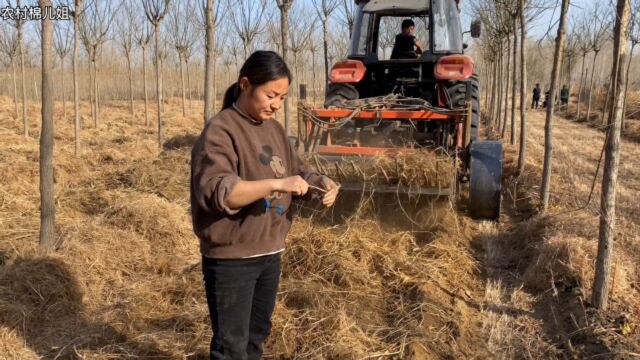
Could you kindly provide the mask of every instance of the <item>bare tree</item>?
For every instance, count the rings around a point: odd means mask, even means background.
[[[103,45],[107,39],[107,35],[114,20],[117,15],[119,3],[112,1],[103,3],[94,1],[88,3],[80,25],[80,33],[84,47],[89,57],[90,65],[93,70],[93,96],[94,102],[92,108],[92,113],[95,127],[99,127],[99,95],[98,66],[97,62]]]
[[[268,42],[273,46],[274,51],[279,52],[277,53],[282,53],[282,45],[281,41],[282,37],[282,34],[280,30],[280,25],[270,22],[267,26],[266,33],[268,38]]]
[[[516,134],[515,126],[516,112],[516,101],[517,91],[516,87],[517,83],[517,76],[518,66],[517,58],[518,38],[517,29],[518,31],[517,22],[517,17],[513,17],[513,43],[512,54],[513,60],[512,81],[512,102],[511,107],[510,130],[510,144],[515,146]],[[506,126],[504,126],[502,130],[502,136],[504,139]],[[506,116],[505,118],[505,125],[506,123]]]
[[[353,29],[355,21],[355,17],[357,12],[357,5],[355,1],[349,0],[342,0],[339,9],[340,20],[348,27],[350,38],[353,33]]]
[[[520,29],[521,31],[520,40],[521,38],[520,61],[520,116],[521,120],[520,133],[520,144],[518,162],[518,174],[523,174],[525,165],[526,153],[526,142],[527,98],[526,94],[527,82],[527,76],[526,72],[527,66],[527,23],[525,10],[526,8],[526,0],[519,0]]]
[[[312,32],[307,30],[313,28],[315,23],[314,19],[309,17],[304,14],[301,8],[295,8],[291,17],[291,25],[290,48],[293,55],[293,64],[295,76],[295,93],[298,98],[299,96],[299,87],[300,83],[299,68],[299,62],[298,62],[300,54],[306,49],[309,43]]]
[[[577,41],[580,54],[582,58],[579,82],[578,97],[577,102],[576,119],[580,119],[582,96],[584,92],[585,87],[585,83],[588,70],[589,69],[585,69],[586,57],[592,50],[589,33],[590,25],[585,15],[582,19],[577,31],[578,37]]]
[[[612,93],[613,101],[613,109],[610,113],[609,123],[611,125],[607,132],[606,140],[601,202],[598,250],[592,300],[595,307],[603,310],[607,309],[611,274],[611,261],[613,253],[615,230],[615,213],[617,180],[620,155],[620,143],[624,102],[625,70],[627,51],[627,36],[630,11],[629,0],[617,0],[616,17],[614,33],[613,65],[610,78],[616,83]]]
[[[324,61],[325,79],[324,84],[326,85],[329,81],[329,43],[328,24],[328,20],[331,15],[337,8],[340,4],[338,0],[311,0],[314,6],[317,14],[322,24],[323,35],[323,39]]]
[[[0,51],[9,59],[12,69],[14,110],[14,119],[18,120],[19,114],[18,103],[17,84],[16,63],[16,58],[19,52],[17,33],[8,27],[4,27],[3,24],[0,24],[0,45]]]
[[[125,0],[123,7],[124,12],[123,16],[119,17],[118,26],[118,36],[119,44],[127,62],[129,89],[129,100],[130,114],[134,116],[133,93],[133,79],[131,59],[134,44],[134,40],[135,33],[139,31],[138,24],[138,19],[135,13],[135,8],[131,0]]]
[[[280,26],[282,56],[286,64],[288,61],[289,39],[289,11],[293,4],[293,0],[276,0],[276,3],[280,11],[280,17],[281,21]],[[290,104],[289,97],[285,97],[284,102],[284,112],[285,122],[284,120],[285,134],[289,135],[290,110]],[[298,77],[296,72],[296,84],[298,84]],[[296,35],[294,29],[293,36]]]
[[[382,51],[383,59],[387,59],[387,50],[392,48],[395,42],[395,38],[397,34],[397,29],[401,28],[401,19],[396,17],[382,17],[379,28],[379,38],[378,40],[379,46]]]
[[[592,25],[590,35],[590,41],[591,47],[594,53],[591,71],[591,77],[589,85],[589,91],[586,117],[588,122],[590,118],[592,100],[592,96],[594,85],[594,78],[596,61],[604,43],[605,42],[610,23],[608,19],[608,14],[602,14],[602,10],[600,6],[593,7],[590,17],[590,22]]]
[[[271,16],[270,9],[267,0],[227,0],[228,11],[231,15],[231,23],[238,35],[242,39],[244,54],[244,59],[248,58],[249,54],[253,51],[253,44],[258,35],[262,34],[266,30],[268,22]]]
[[[312,63],[312,77],[313,99],[313,104],[315,107],[316,103],[317,86],[316,79],[316,55],[320,48],[319,41],[317,41],[312,31],[310,35],[307,48],[310,54],[311,59]]]
[[[162,134],[162,93],[161,58],[162,45],[160,39],[160,25],[163,19],[169,10],[170,0],[143,0],[143,5],[146,17],[154,28],[155,48],[156,76],[157,111],[158,141],[159,148],[160,146],[161,148],[163,139]]]
[[[53,21],[46,17],[42,20],[41,43],[42,80],[41,85],[42,102],[41,113],[42,121],[40,139],[40,193],[41,207],[39,242],[40,247],[44,249],[52,249],[55,244],[55,209],[53,163],[54,139],[54,124],[53,119],[54,103],[53,80],[54,61],[53,38]],[[51,0],[40,0],[39,5],[43,9],[52,7]]]
[[[200,13],[200,22],[201,26],[205,31],[205,70],[204,91],[205,95],[204,114],[204,122],[206,123],[209,119],[215,115],[216,109],[216,63],[217,57],[216,30],[221,18],[221,4],[223,0],[219,0],[216,4],[214,0],[201,0]]]
[[[65,83],[65,61],[67,56],[71,50],[71,43],[70,28],[64,24],[59,22],[54,25],[54,44],[55,50],[60,60],[61,73],[60,75],[62,92],[63,114],[63,118],[66,122],[67,118],[66,113],[66,106]]]
[[[547,211],[549,200],[549,194],[551,177],[553,146],[553,114],[554,110],[556,89],[559,81],[560,73],[560,68],[562,60],[566,22],[570,0],[562,0],[560,16],[555,46],[553,65],[550,82],[549,97],[550,101],[547,104],[546,110],[545,133],[545,145],[543,171],[541,191],[540,195],[542,202],[543,211]]]
[[[195,42],[195,38],[193,30],[193,25],[189,18],[193,12],[193,9],[189,2],[187,2],[175,6],[169,19],[170,33],[172,44],[176,50],[178,57],[181,81],[182,103],[182,113],[183,117],[186,117],[186,100],[185,77],[185,73],[183,65],[186,61],[187,55],[190,54],[192,48]]]
[[[631,66],[631,62],[633,58],[634,50],[637,45],[640,44],[640,0],[632,0],[631,5],[631,17],[629,31],[629,39],[631,43],[631,48],[629,52],[629,58],[626,69],[625,80],[624,99],[622,125],[622,129],[624,132],[626,125],[626,112],[627,98],[629,82],[629,73]]]
[[[21,76],[22,92],[22,106],[24,133],[25,138],[29,137],[28,127],[27,106],[26,86],[25,65],[24,47],[23,40],[23,35],[25,20],[18,16],[14,19],[12,24],[15,28],[17,37],[18,49],[20,57]],[[15,5],[17,8],[21,7],[21,0],[16,0]],[[12,7],[11,1],[7,0],[7,6]]]
[[[573,78],[572,73],[574,60],[578,54],[578,37],[574,30],[568,34],[565,42],[565,46],[563,54],[563,59],[565,59],[566,77],[565,81],[569,90],[569,97],[571,96],[572,84],[572,80]],[[568,111],[568,104],[565,109],[564,109],[566,114]]]
[[[150,43],[152,35],[152,31],[148,25],[144,24],[136,28],[136,32],[134,33],[135,39],[136,44],[141,48],[142,54],[143,80],[144,103],[145,115],[145,126],[149,126],[148,109],[148,97],[147,74],[146,66],[147,60],[146,51]]]
[[[80,24],[83,20],[82,19],[84,11],[84,0],[69,0],[65,5],[71,8],[71,14],[73,18],[73,28],[74,36],[73,40],[72,61],[73,82],[74,104],[74,134],[75,154],[77,157],[80,153],[80,130],[81,126],[80,121],[79,99],[77,62],[78,56],[78,48],[80,40]]]

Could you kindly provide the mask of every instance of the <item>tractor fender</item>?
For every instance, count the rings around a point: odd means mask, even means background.
[[[473,141],[470,146],[470,162],[469,169],[470,173],[469,184],[469,202],[468,207],[470,215],[474,218],[495,220],[499,220],[502,194],[503,152],[502,142],[498,141]]]

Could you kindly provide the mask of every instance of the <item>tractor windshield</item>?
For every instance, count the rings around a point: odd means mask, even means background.
[[[433,17],[434,41],[433,48],[434,52],[445,52],[462,53],[462,35],[458,9],[453,0],[433,0],[432,7]]]
[[[402,22],[408,19],[413,20],[414,26],[411,35],[415,37],[417,43],[420,47],[421,51],[425,52],[429,51],[429,14],[419,16],[381,16],[378,26],[378,30],[377,55],[380,60],[387,60],[391,59],[392,50],[396,44],[397,37],[402,31]]]

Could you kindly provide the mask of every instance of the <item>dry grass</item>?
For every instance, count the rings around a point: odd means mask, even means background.
[[[637,325],[640,314],[638,261],[640,257],[637,220],[638,208],[636,199],[640,196],[640,189],[637,185],[640,146],[633,142],[623,142],[617,202],[617,227],[610,306],[609,311],[598,313],[590,306],[597,246],[598,220],[601,174],[596,180],[596,186],[592,188],[593,181],[605,134],[580,124],[557,119],[554,131],[554,167],[550,210],[544,215],[536,215],[539,206],[538,195],[542,166],[543,144],[535,139],[544,139],[544,113],[532,111],[529,117],[530,140],[527,147],[528,160],[523,175],[515,177],[516,149],[506,148],[507,203],[513,219],[524,217],[529,219],[500,227],[490,226],[480,231],[484,244],[488,278],[488,292],[502,293],[491,297],[501,306],[485,318],[485,326],[497,334],[491,348],[501,348],[505,358],[511,358],[513,353],[524,354],[531,358],[554,356],[584,357],[595,355],[607,357],[638,352],[640,341],[640,332]],[[526,301],[513,301],[514,295]],[[622,326],[621,319],[628,324],[627,330]],[[586,203],[593,189],[592,202]]]
[[[0,171],[10,175],[0,179],[0,335],[2,356],[17,358],[172,358],[205,358],[210,337],[208,314],[202,288],[197,240],[191,230],[188,199],[189,149],[202,124],[199,113],[182,120],[178,99],[167,103],[166,140],[163,149],[158,149],[153,129],[143,127],[142,104],[137,103],[133,119],[122,104],[114,103],[103,107],[100,129],[95,129],[86,116],[82,135],[83,153],[79,158],[74,157],[71,119],[61,120],[60,103],[56,109],[56,145],[55,164],[58,246],[55,254],[41,254],[37,248],[38,224],[38,107],[29,105],[32,139],[22,139],[21,124],[0,111]],[[479,323],[481,291],[480,267],[470,247],[472,224],[452,213],[447,206],[425,217],[432,220],[421,232],[399,230],[362,216],[331,225],[317,217],[296,219],[289,237],[273,331],[266,348],[266,358],[362,358],[368,356],[414,358],[489,357]],[[12,106],[8,98],[0,98],[0,109]],[[90,113],[88,104],[81,104],[84,115]]]
[[[414,151],[412,152],[402,152],[395,156],[382,156],[352,160],[345,160],[341,162],[329,162],[318,156],[307,160],[311,165],[341,182],[392,185],[399,185],[411,188],[418,187],[429,187],[446,188],[450,187],[455,176],[453,160],[449,156],[423,151]]]

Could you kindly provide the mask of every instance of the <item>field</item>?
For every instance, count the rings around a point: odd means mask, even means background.
[[[477,222],[451,210],[449,203],[432,203],[420,216],[421,227],[398,226],[402,219],[375,218],[363,207],[357,217],[330,222],[331,212],[315,208],[314,215],[297,217],[288,240],[272,334],[266,346],[265,358],[401,359],[516,358],[633,358],[640,353],[639,308],[640,218],[640,144],[624,141],[618,195],[618,218],[611,309],[597,314],[589,305],[597,239],[599,186],[587,204],[604,137],[601,131],[565,120],[557,120],[552,209],[544,216],[537,215],[537,193],[542,163],[544,119],[542,112],[530,112],[527,172],[515,179],[515,149],[506,148],[505,211],[500,223]],[[21,123],[12,118],[12,100],[0,97],[0,208],[0,352],[2,359],[70,358],[104,359],[119,358],[206,358],[210,336],[208,312],[202,286],[197,240],[191,230],[188,195],[190,145],[202,127],[201,102],[194,103],[197,111],[182,119],[179,99],[170,99],[165,105],[165,145],[159,150],[153,127],[144,127],[143,104],[136,101],[135,116],[129,115],[127,102],[108,102],[102,106],[100,127],[93,129],[89,103],[83,103],[82,155],[74,157],[72,120],[63,121],[61,103],[56,103],[55,187],[57,210],[57,251],[43,254],[37,249],[39,222],[38,162],[39,104],[29,104],[31,139],[23,139]]]

